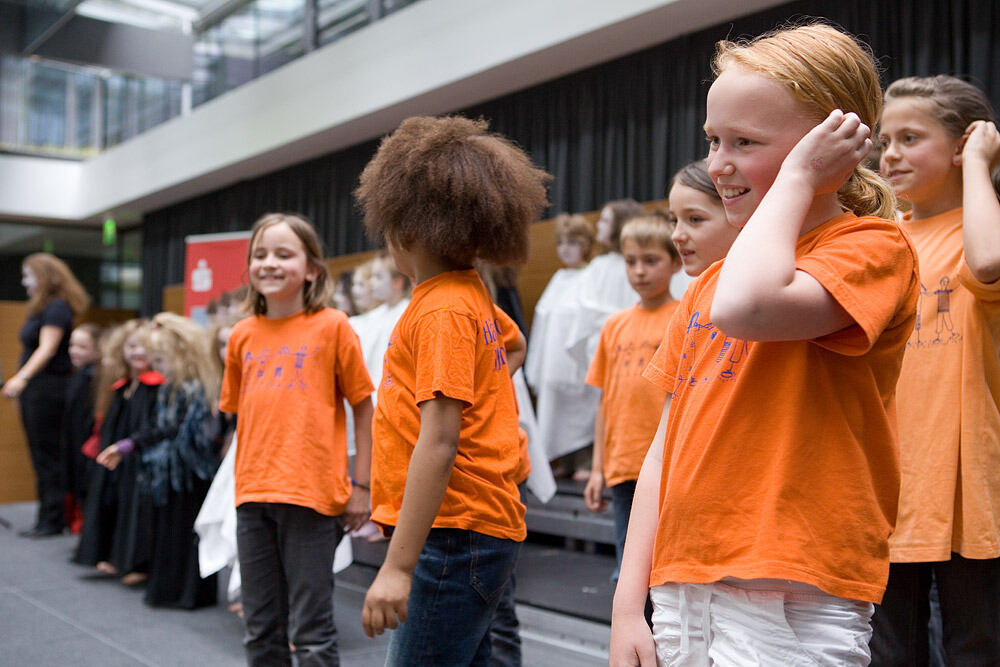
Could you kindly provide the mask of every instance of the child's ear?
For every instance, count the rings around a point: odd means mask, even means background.
[[[309,262],[304,277],[305,281],[310,282],[315,282],[321,270],[321,268],[312,262]]]
[[[956,140],[952,160],[953,166],[962,166],[962,156],[965,145],[970,133],[967,130],[961,137]]]

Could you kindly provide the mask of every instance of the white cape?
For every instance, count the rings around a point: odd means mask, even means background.
[[[548,459],[553,459],[584,447],[593,441],[594,421],[600,396],[600,391],[585,384],[587,367],[577,362],[567,350],[568,325],[577,320],[581,302],[579,293],[585,269],[573,269],[563,268],[554,274],[535,307],[525,366],[525,376],[536,396],[537,438],[531,439],[543,449]]]
[[[239,567],[236,533],[235,480],[234,471],[237,440],[235,436],[215,476],[194,524],[195,530],[199,537],[199,563],[200,573],[203,578],[215,573],[227,566],[232,566],[228,587],[229,601],[235,601],[239,597],[241,577]],[[353,562],[351,541],[346,534],[335,550],[333,572],[340,572]]]

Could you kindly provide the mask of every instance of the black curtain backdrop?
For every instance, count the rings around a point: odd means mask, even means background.
[[[903,76],[947,73],[966,77],[986,90],[996,107],[1000,105],[1000,4],[993,0],[843,0],[835,4],[822,0],[802,0],[695,33],[571,75],[459,111],[488,119],[493,129],[510,137],[531,153],[533,160],[553,174],[548,215],[595,210],[608,200],[629,196],[641,201],[663,198],[668,179],[676,169],[708,152],[701,128],[714,44],[719,39],[755,35],[792,20],[822,16],[869,42],[883,69],[883,84]],[[370,249],[351,194],[360,173],[378,144],[369,142],[260,177],[148,214],[145,219],[143,311],[146,316],[160,310],[163,286],[183,282],[184,237],[191,234],[245,230],[265,211],[292,211],[306,214],[316,225],[330,257]]]

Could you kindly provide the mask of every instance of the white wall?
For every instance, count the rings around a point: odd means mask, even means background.
[[[22,219],[77,220],[80,216],[78,189],[84,168],[82,163],[71,161],[23,156],[0,155],[0,219],[6,216]]]
[[[545,0],[424,0],[195,109],[188,117],[177,118],[73,168],[53,161],[49,177],[37,178],[32,190],[5,187],[4,178],[18,168],[0,161],[0,216],[26,215],[67,220],[94,221],[107,212],[124,219],[245,179],[361,142],[389,131],[408,115],[445,113],[539,83],[741,15],[779,4],[782,0]]]

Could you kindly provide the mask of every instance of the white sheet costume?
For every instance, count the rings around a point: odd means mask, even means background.
[[[570,356],[567,345],[570,324],[576,320],[580,304],[579,290],[584,269],[563,268],[557,271],[549,282],[535,307],[524,370],[527,381],[536,394],[537,441],[550,460],[579,449],[592,442],[595,416],[600,395],[599,390],[585,384],[586,366],[578,363]]]

